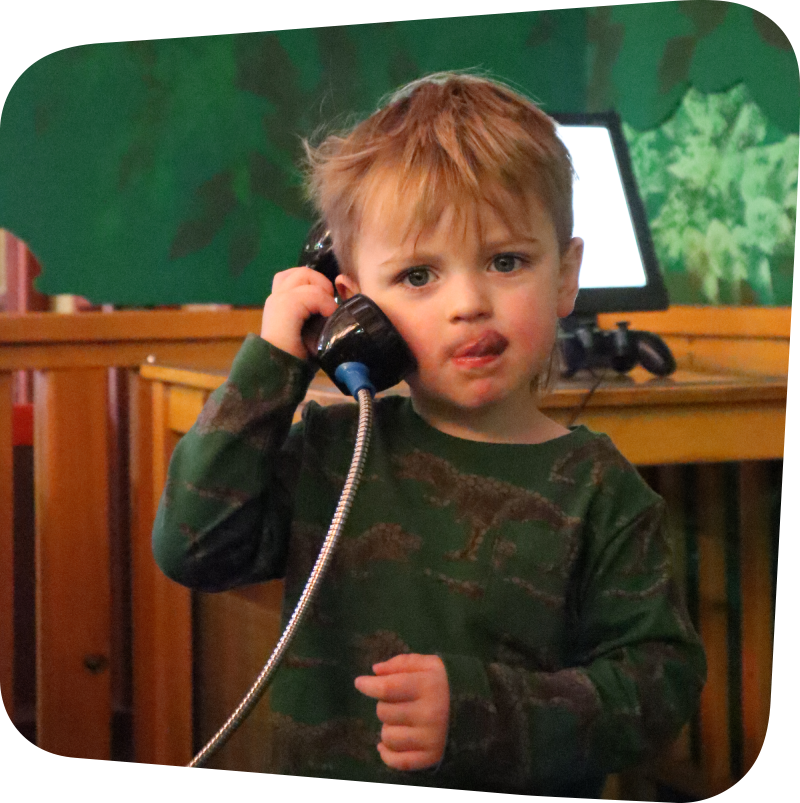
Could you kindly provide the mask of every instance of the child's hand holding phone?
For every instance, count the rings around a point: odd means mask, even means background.
[[[337,309],[333,285],[330,280],[320,273],[307,267],[296,267],[278,273],[274,276],[271,293],[266,300],[262,316],[261,337],[273,345],[303,360],[310,356],[301,336],[303,325],[310,316],[318,313],[325,317],[330,316]]]
[[[398,770],[419,770],[435,766],[443,758],[449,722],[449,684],[444,663],[437,655],[400,654],[387,661],[373,665],[374,674],[355,678],[355,686],[361,693],[378,700],[377,717],[383,724],[378,750],[385,765]]]

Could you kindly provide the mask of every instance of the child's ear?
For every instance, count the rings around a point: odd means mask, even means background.
[[[360,292],[358,283],[356,279],[350,276],[342,274],[339,274],[335,280],[335,285],[339,296],[342,300],[346,300]]]
[[[579,276],[585,244],[581,238],[573,237],[561,257],[557,307],[558,317],[565,317],[573,311],[575,302],[579,287]]]

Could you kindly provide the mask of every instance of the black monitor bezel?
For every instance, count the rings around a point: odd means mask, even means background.
[[[669,298],[656,256],[645,209],[635,180],[627,142],[623,135],[620,116],[614,111],[585,113],[555,113],[551,115],[559,124],[568,125],[603,126],[609,131],[612,147],[624,190],[646,276],[646,284],[642,287],[581,288],[578,293],[573,314],[577,316],[591,316],[607,312],[666,310],[669,306]]]

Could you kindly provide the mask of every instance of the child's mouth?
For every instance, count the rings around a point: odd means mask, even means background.
[[[492,330],[483,334],[476,340],[456,348],[452,355],[453,360],[470,364],[480,364],[487,363],[504,352],[510,343],[506,338],[496,331]]]

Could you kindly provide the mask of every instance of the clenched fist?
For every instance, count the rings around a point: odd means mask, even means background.
[[[375,674],[355,678],[355,686],[362,693],[377,700],[377,717],[383,723],[378,750],[385,764],[397,770],[418,770],[434,766],[440,762],[444,754],[449,720],[449,684],[444,662],[436,655],[401,654],[372,667]]]

